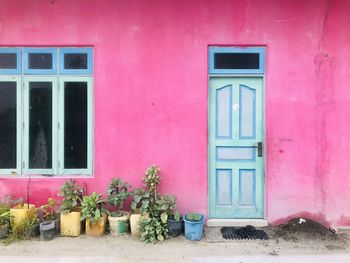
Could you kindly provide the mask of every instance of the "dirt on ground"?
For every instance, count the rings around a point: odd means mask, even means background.
[[[129,235],[119,236],[114,236],[108,235],[98,238],[90,237],[83,235],[75,238],[63,237],[58,237],[51,241],[40,241],[39,238],[32,240],[17,242],[6,246],[0,242],[0,262],[3,262],[1,257],[8,256],[63,256],[74,257],[78,256],[90,257],[92,256],[118,258],[122,262],[191,262],[195,259],[199,262],[205,262],[202,258],[209,258],[220,259],[241,255],[249,256],[258,255],[272,256],[323,255],[350,255],[349,240],[349,235],[350,231],[344,231],[335,233],[312,221],[307,221],[299,224],[300,219],[296,219],[277,227],[269,227],[263,228],[269,236],[270,240],[224,240],[220,232],[220,228],[205,228],[205,235],[201,241],[192,241],[186,240],[184,236],[176,238],[171,238],[159,243],[148,245],[144,244],[140,240]],[[223,260],[220,262],[227,262]]]

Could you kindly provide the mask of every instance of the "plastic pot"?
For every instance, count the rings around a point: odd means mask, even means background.
[[[177,221],[174,219],[168,219],[168,232],[169,236],[175,237],[180,236],[183,232],[183,225],[184,223],[182,218],[178,221]]]
[[[31,219],[34,217],[35,213],[35,205],[31,204],[30,203],[28,208],[28,204],[24,204],[23,206],[19,205],[17,205],[14,207],[10,209],[10,214],[12,218],[13,216],[13,221],[14,225],[16,225],[20,224],[23,220],[27,219]]]
[[[92,223],[88,218],[86,221],[86,235],[91,236],[100,237],[98,236],[103,236],[105,233],[107,220],[107,216],[105,214],[100,220],[94,223]]]
[[[29,231],[29,235],[31,238],[36,237],[40,235],[40,225],[39,223],[37,224],[31,225]]]
[[[117,235],[117,236],[126,234],[128,232],[129,228],[129,219],[130,215],[129,212],[125,211],[121,211],[122,215],[120,216],[113,216],[113,212],[112,214],[108,216],[108,218],[110,233],[113,235]]]
[[[3,239],[8,237],[9,231],[9,222],[6,222],[6,223],[0,226],[0,239]]]
[[[54,222],[55,231],[56,235],[59,235],[60,233],[60,219],[55,219]]]
[[[201,240],[203,232],[204,219],[204,215],[200,215],[201,217],[200,221],[195,222],[191,221],[188,221],[185,216],[183,220],[184,220],[185,224],[185,237],[190,240],[194,241],[195,240]]]
[[[139,237],[141,237],[141,234],[139,230],[138,229],[138,222],[139,222],[141,218],[147,218],[150,216],[147,214],[143,215],[139,214],[131,214],[130,217],[129,222],[130,220],[130,227],[132,236]]]
[[[80,218],[81,218],[81,211],[73,211],[68,213],[62,214],[61,212],[60,221],[60,230],[61,236],[71,236],[75,237],[80,235],[82,230],[82,226]]]
[[[43,240],[52,240],[56,235],[55,222],[53,221],[47,221],[40,223],[40,238]]]

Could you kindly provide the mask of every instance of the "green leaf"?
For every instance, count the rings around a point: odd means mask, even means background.
[[[168,216],[165,212],[161,214],[161,219],[163,223],[166,223],[168,219]]]

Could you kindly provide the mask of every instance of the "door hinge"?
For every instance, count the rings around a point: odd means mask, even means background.
[[[25,161],[22,162],[23,167],[21,168],[25,168]]]
[[[58,122],[58,129],[60,129],[60,122]]]

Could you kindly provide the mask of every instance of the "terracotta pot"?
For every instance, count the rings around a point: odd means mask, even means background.
[[[82,230],[81,223],[81,211],[73,211],[68,213],[62,214],[61,212],[60,221],[60,230],[61,236],[69,236],[76,237],[80,235]]]
[[[121,211],[122,215],[120,216],[115,216],[109,215],[108,218],[110,233],[113,235],[117,235],[117,236],[126,234],[128,232],[129,228],[129,219],[130,215],[129,212],[125,211]]]
[[[103,236],[105,233],[107,220],[107,216],[106,215],[102,215],[104,216],[97,222],[93,223],[91,223],[89,219],[86,219],[86,235],[91,236],[100,237],[98,236]]]

